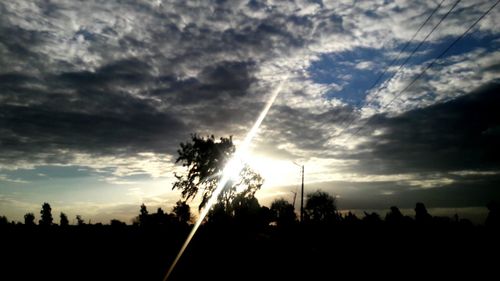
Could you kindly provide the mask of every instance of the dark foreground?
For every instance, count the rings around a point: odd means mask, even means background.
[[[374,280],[391,277],[404,280],[417,277],[431,279],[438,277],[449,279],[453,277],[497,280],[499,269],[500,238],[498,230],[476,226],[462,226],[458,224],[442,226],[416,226],[359,225],[307,226],[296,225],[285,228],[268,227],[258,230],[239,227],[202,227],[180,261],[170,280],[332,280],[341,278],[356,279],[362,277]],[[10,225],[0,229],[2,245],[1,280],[161,280],[189,231],[189,227],[172,230],[162,227],[143,228],[135,226],[107,226],[29,227],[22,225]]]

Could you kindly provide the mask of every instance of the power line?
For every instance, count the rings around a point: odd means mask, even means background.
[[[378,77],[372,85],[366,90],[367,92],[374,88],[378,83],[383,76],[387,73],[388,69],[394,65],[394,63],[398,61],[402,53],[408,48],[410,44],[421,30],[429,21],[432,17],[439,9],[442,5],[445,0],[442,0],[431,13],[426,19],[419,27],[410,40],[408,40],[404,46],[399,52],[395,59],[392,60],[392,61],[384,70]]]
[[[394,73],[389,78],[386,83],[390,82],[401,70],[406,64],[427,40],[454,9],[458,4],[462,0],[457,0],[447,12],[443,15],[439,21],[423,39],[419,43],[412,51],[409,56],[408,56]],[[371,105],[377,95],[383,88],[379,88],[372,96],[366,104],[361,108]],[[348,122],[346,126],[343,127],[339,134],[337,134],[337,137],[342,135],[353,123],[356,120],[353,117],[350,122]],[[439,8],[444,1],[442,1],[436,8],[424,23],[425,24]],[[391,65],[384,70],[383,74],[385,74],[389,67],[392,66],[392,62]],[[398,60],[401,54],[404,50],[404,48],[398,56]],[[372,89],[374,87],[370,87],[368,91]],[[410,41],[406,44],[409,45]],[[418,32],[422,28],[419,28]],[[423,27],[424,25],[420,26]],[[375,86],[376,84],[372,85]],[[378,84],[378,79],[377,82]]]
[[[399,59],[402,53],[408,48],[410,44],[421,30],[429,21],[432,17],[440,8],[445,0],[442,0],[431,13],[426,19],[419,27],[416,32],[412,35],[411,39],[407,41],[403,48],[400,50],[395,59],[393,59],[391,63],[385,67],[384,71],[379,75],[375,81],[365,92],[368,92],[373,89],[387,72],[389,68],[393,66]],[[350,117],[344,117],[340,123],[342,124]],[[361,99],[355,106],[356,107],[361,103]],[[336,136],[340,136],[342,132],[343,132],[345,128],[344,129]],[[367,102],[371,102],[371,99],[373,99],[373,95],[370,100]]]
[[[459,41],[463,38],[487,15],[500,3],[500,0],[497,0],[495,4],[494,4],[485,12],[464,32],[458,37],[444,50],[430,63],[401,91],[390,100],[386,105],[381,108],[385,109],[388,107],[407,90],[418,80],[425,74],[428,69],[429,69],[440,59]],[[346,142],[353,136],[358,134],[360,130],[368,124],[372,119],[369,119],[352,134],[343,142]]]

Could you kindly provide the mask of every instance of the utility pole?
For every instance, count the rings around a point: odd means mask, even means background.
[[[301,192],[301,201],[300,218],[300,222],[303,223],[304,215],[304,208],[303,204],[304,198],[304,165],[302,165],[301,168],[302,175]]]
[[[302,224],[304,217],[304,165],[300,165],[293,161],[294,164],[300,167],[301,167],[301,197],[300,214],[300,221]]]

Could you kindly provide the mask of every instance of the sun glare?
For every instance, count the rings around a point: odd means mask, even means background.
[[[300,177],[299,168],[290,160],[277,159],[259,155],[252,154],[248,154],[246,158],[244,159],[246,164],[247,164],[255,171],[261,175],[264,179],[264,186],[267,187],[283,186],[288,185],[293,185],[297,183]]]
[[[233,157],[226,165],[224,169],[223,174],[227,176],[231,181],[235,181],[239,180],[241,170],[242,170],[244,165],[242,159],[239,158],[241,157]]]

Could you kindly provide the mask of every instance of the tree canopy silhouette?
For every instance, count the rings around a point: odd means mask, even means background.
[[[257,199],[253,196],[244,196],[243,194],[239,194],[233,201],[231,205],[231,212],[236,222],[240,225],[244,225],[247,227],[260,227],[267,226],[269,223],[267,207],[261,207]]]
[[[41,216],[39,223],[42,226],[48,226],[52,225],[53,221],[53,218],[51,212],[51,208],[50,204],[45,202],[42,206],[42,208],[40,212]]]
[[[179,200],[173,208],[173,210],[172,210],[179,222],[184,223],[188,223],[191,221],[192,215],[190,210],[190,206],[185,202]]]
[[[418,202],[417,204],[416,202],[415,213],[415,220],[417,223],[426,224],[430,223],[432,221],[432,217],[428,212],[424,204],[420,202]]]
[[[77,215],[76,218],[78,227],[79,226],[84,226],[85,224],[85,223],[81,215]]]
[[[203,208],[214,191],[221,177],[224,167],[233,155],[236,149],[231,137],[221,137],[218,142],[213,135],[206,138],[193,134],[190,141],[185,143],[181,143],[178,152],[179,156],[175,163],[181,163],[183,167],[186,167],[186,173],[181,175],[175,174],[177,179],[172,188],[182,190],[182,200],[185,202],[194,198],[201,190],[202,194],[202,199],[198,209]],[[241,193],[246,197],[253,196],[263,183],[262,177],[247,166],[246,164],[239,175],[239,180],[233,180],[229,181],[220,194],[218,200],[227,211],[230,207],[231,201],[235,199],[237,195]]]
[[[30,226],[34,226],[35,224],[35,217],[33,213],[26,213],[24,216],[24,221],[25,225]]]
[[[60,226],[63,227],[67,226],[69,225],[69,221],[67,215],[65,213],[61,212],[60,215]]]
[[[305,208],[306,219],[311,222],[316,223],[323,223],[336,221],[339,217],[337,211],[336,202],[336,198],[327,193],[319,190],[315,192],[307,195],[307,200]]]
[[[402,214],[399,208],[395,206],[391,206],[389,211],[386,215],[385,220],[389,225],[396,226],[407,225],[412,223],[412,219],[409,217]]]
[[[6,216],[0,216],[0,226],[8,225],[8,220]]]
[[[149,221],[148,213],[149,215],[149,213],[145,204],[143,202],[140,207],[140,213],[138,217],[138,221],[141,226],[145,226],[148,225]]]
[[[295,207],[283,198],[278,198],[273,201],[270,208],[272,220],[280,227],[292,225],[297,221],[297,217],[294,208]]]

